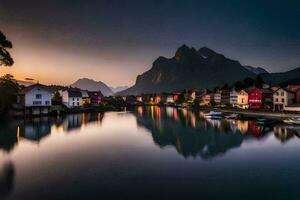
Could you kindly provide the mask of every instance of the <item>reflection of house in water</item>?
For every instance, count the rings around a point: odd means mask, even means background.
[[[273,129],[275,137],[282,142],[286,142],[292,138],[296,136],[296,137],[300,138],[300,128],[289,125],[277,125],[276,127],[275,125]]]
[[[253,137],[257,138],[261,138],[267,135],[272,131],[271,127],[267,126],[263,126],[257,125],[256,121],[249,121],[249,127],[248,132],[252,134]]]
[[[82,114],[74,114],[70,115],[67,115],[63,122],[63,130],[65,131],[69,131],[73,129],[80,128],[82,124]]]
[[[0,165],[0,199],[7,197],[12,191],[14,187],[15,173],[15,168],[12,162],[6,162],[2,165]]]
[[[87,125],[87,124],[92,122],[96,122],[96,121],[100,124],[104,116],[104,114],[102,113],[81,113],[79,114],[75,114],[67,115],[63,121],[63,122],[62,126],[64,131],[69,131],[80,128],[83,126]]]
[[[145,127],[150,130],[154,141],[157,144],[161,147],[171,145],[175,147],[178,153],[186,157],[190,156],[195,157],[199,156],[206,159],[211,158],[215,156],[224,154],[230,149],[239,147],[242,143],[244,139],[248,137],[248,136],[240,134],[236,134],[229,132],[226,134],[222,134],[220,130],[213,128],[206,128],[204,123],[200,123],[199,119],[192,119],[198,115],[191,115],[187,112],[183,113],[182,110],[178,110],[180,122],[173,119],[175,118],[170,118],[171,114],[170,110],[166,112],[161,112],[161,122],[159,127],[156,122],[150,117],[149,110],[145,109],[142,116],[138,114],[137,119],[138,124]],[[193,120],[197,120],[197,124],[194,129],[195,124],[191,123]]]
[[[51,126],[49,125],[51,125],[48,117],[43,117],[41,118],[35,118],[25,123],[25,125],[21,125],[19,126],[20,130],[20,136],[29,140],[34,141],[39,141],[43,138],[50,134]]]
[[[246,120],[247,121],[240,120],[236,120],[236,126],[239,131],[243,134],[247,132],[248,130],[248,121]]]

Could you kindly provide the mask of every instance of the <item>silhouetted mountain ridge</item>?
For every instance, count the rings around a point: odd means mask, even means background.
[[[185,45],[183,45],[177,49],[174,57],[170,58],[160,57],[153,62],[151,69],[138,76],[137,77],[135,85],[119,93],[120,95],[129,94],[152,93],[170,91],[177,91],[189,88],[201,89],[204,88],[211,88],[227,83],[232,83],[238,80],[248,77],[254,77],[256,74],[248,70],[239,63],[238,61],[227,58],[223,55],[216,52],[206,47],[203,47],[198,50],[189,47]]]

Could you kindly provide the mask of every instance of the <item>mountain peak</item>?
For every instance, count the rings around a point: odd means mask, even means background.
[[[70,85],[72,87],[81,88],[79,89],[93,91],[98,91],[100,90],[104,96],[108,96],[113,95],[113,93],[111,89],[104,83],[100,81],[98,81],[98,82],[92,79],[86,78],[81,78],[77,80],[77,81]]]
[[[175,59],[178,61],[183,59],[187,57],[189,57],[196,54],[198,52],[194,49],[196,48],[191,47],[191,48],[184,44],[182,46],[178,48],[175,54]]]

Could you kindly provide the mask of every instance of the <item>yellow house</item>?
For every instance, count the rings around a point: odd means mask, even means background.
[[[248,109],[249,106],[248,101],[248,93],[244,90],[240,90],[242,91],[238,92],[237,99],[237,107],[240,108],[244,109]]]

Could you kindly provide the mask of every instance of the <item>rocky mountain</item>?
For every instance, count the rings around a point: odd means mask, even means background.
[[[269,73],[268,71],[261,67],[256,67],[248,66],[244,66],[246,69],[258,75],[260,74]]]
[[[115,93],[120,92],[129,88],[128,86],[118,86],[116,87],[110,87],[111,90]]]
[[[135,85],[123,91],[118,93],[118,95],[122,95],[146,93],[154,93],[176,91],[191,88],[199,89],[206,88],[211,88],[227,83],[232,83],[237,80],[241,80],[247,77],[254,77],[256,74],[248,70],[237,61],[227,58],[223,55],[216,52],[206,47],[203,47],[198,50],[189,47],[184,45],[177,49],[174,57],[170,58],[160,57],[153,62],[151,69],[145,72],[137,77]]]
[[[77,81],[69,86],[73,87],[80,88],[80,89],[92,91],[98,91],[100,90],[104,96],[109,96],[114,94],[112,90],[104,83],[100,81],[94,81],[96,80],[85,78],[84,78],[77,80]]]

